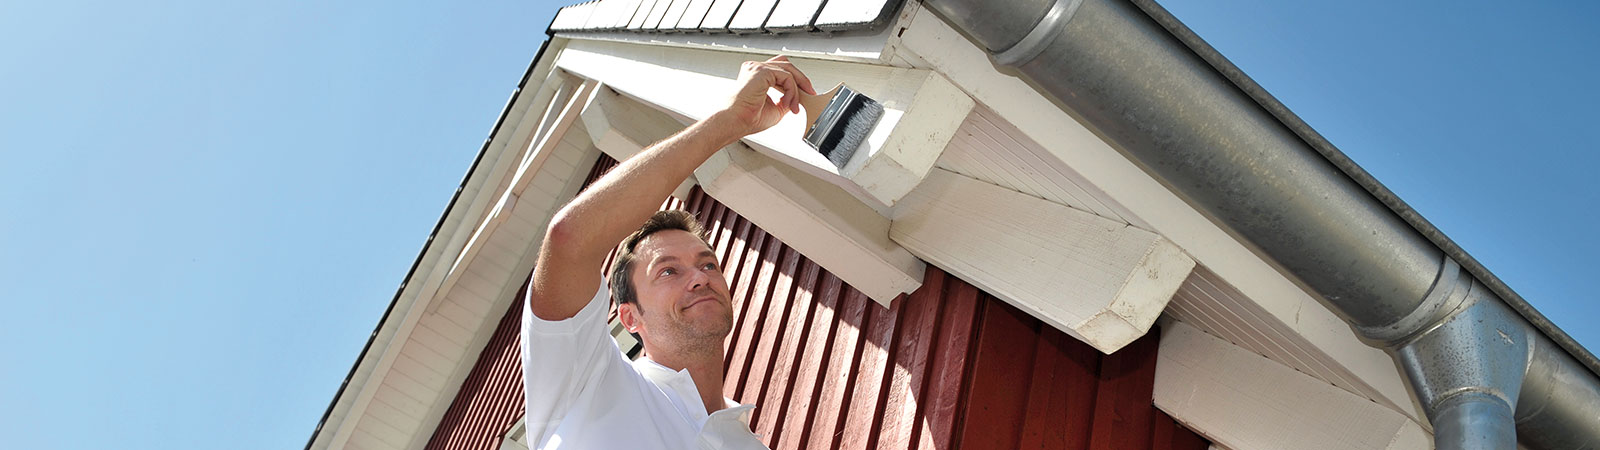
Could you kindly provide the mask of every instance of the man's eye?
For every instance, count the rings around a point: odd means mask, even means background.
[[[675,269],[670,268],[666,268],[662,270],[661,269],[660,276],[668,276],[672,275],[676,273]]]
[[[702,266],[704,270],[716,270],[717,268],[716,264],[714,263],[707,263]]]

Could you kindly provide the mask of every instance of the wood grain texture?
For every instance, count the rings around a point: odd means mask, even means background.
[[[1016,448],[1020,441],[1029,385],[1018,381],[1018,372],[1031,366],[1037,339],[1037,322],[1019,310],[1002,302],[988,301],[984,305],[967,386],[967,403],[962,426],[960,447],[965,448]]]
[[[1108,450],[1134,448],[1149,448],[1155,410],[1152,406],[1151,395],[1153,389],[1156,366],[1155,352],[1159,343],[1158,330],[1152,332],[1130,344],[1122,351],[1106,356],[1102,362],[1096,394],[1096,402],[1093,415],[1094,421],[1089,448],[1093,450]]]
[[[736,328],[730,335],[732,342],[728,349],[728,367],[724,382],[725,397],[741,399],[744,378],[748,372],[755,348],[756,340],[761,337],[761,328],[765,323],[769,300],[768,295],[779,256],[778,248],[782,243],[774,239],[763,239],[764,244],[749,255],[747,261],[754,257],[745,271],[752,275],[736,292],[734,302],[744,305],[741,316],[736,317]]]
[[[895,346],[891,363],[892,371],[887,389],[885,404],[881,417],[881,431],[876,443],[876,448],[887,450],[912,448],[922,425],[922,407],[928,374],[930,354],[939,329],[938,315],[944,300],[946,274],[942,271],[930,268],[924,279],[924,284],[913,295],[900,298],[903,307],[901,322],[896,331]]]
[[[785,327],[777,352],[771,364],[766,388],[757,404],[759,414],[754,424],[757,433],[766,437],[767,442],[778,442],[784,429],[778,426],[782,422],[780,414],[787,410],[798,378],[794,374],[799,371],[802,347],[805,340],[816,338],[811,332],[813,306],[819,303],[813,296],[816,289],[820,267],[801,257],[799,263],[800,273],[795,283]]]
[[[964,388],[962,381],[971,360],[972,343],[976,330],[981,292],[974,286],[950,277],[946,284],[946,293],[939,323],[939,330],[934,349],[922,416],[924,421],[918,434],[917,448],[923,450],[941,450],[951,448],[955,441],[956,427],[961,411]]]
[[[890,230],[891,239],[928,262],[961,276],[1107,354],[1144,334],[1191,272],[1195,262],[1158,234],[936,167],[896,208]]]
[[[773,450],[799,450],[809,436],[812,424],[812,412],[817,405],[829,359],[829,351],[835,339],[835,332],[839,329],[838,312],[842,305],[840,293],[842,283],[836,276],[819,270],[815,299],[816,303],[811,323],[808,327],[810,338],[802,340],[805,346],[800,357],[793,387],[788,398],[788,407],[783,411],[773,412],[783,418],[780,430],[786,430],[773,437],[777,442]],[[809,263],[806,269],[821,268]]]
[[[1421,427],[1399,412],[1334,386],[1211,335],[1183,322],[1172,322],[1162,339],[1153,400],[1161,409],[1230,448],[1362,449],[1429,449],[1429,440]]]
[[[740,396],[734,398],[744,404],[753,404],[761,407],[772,369],[772,365],[778,353],[778,347],[783,336],[788,332],[796,332],[789,327],[789,315],[794,294],[794,280],[798,273],[799,254],[786,246],[781,246],[776,250],[780,256],[770,289],[765,295],[768,299],[766,315],[759,338],[756,338],[748,374],[743,381],[746,385],[740,392]]]

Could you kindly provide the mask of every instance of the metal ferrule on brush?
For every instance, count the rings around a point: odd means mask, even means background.
[[[837,167],[842,168],[865,139],[883,112],[882,105],[868,97],[842,85],[840,90],[827,104],[819,115],[814,125],[805,137],[806,142],[825,156]]]

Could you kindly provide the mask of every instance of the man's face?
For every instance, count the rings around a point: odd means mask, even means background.
[[[664,230],[647,236],[636,245],[632,280],[642,312],[635,311],[637,332],[654,347],[664,350],[714,344],[720,347],[732,324],[732,311],[729,290],[715,253],[693,234],[680,230]]]

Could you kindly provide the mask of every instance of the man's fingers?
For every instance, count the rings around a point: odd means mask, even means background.
[[[792,112],[798,112],[799,103],[798,86],[795,77],[788,71],[770,65],[763,68],[766,76],[770,77],[770,87],[778,89],[782,95],[780,103],[779,103],[784,110]]]
[[[781,55],[768,60],[767,63],[774,67],[781,69],[793,76],[797,82],[797,87],[801,90],[812,95],[816,95],[817,93],[808,77],[784,56]]]

